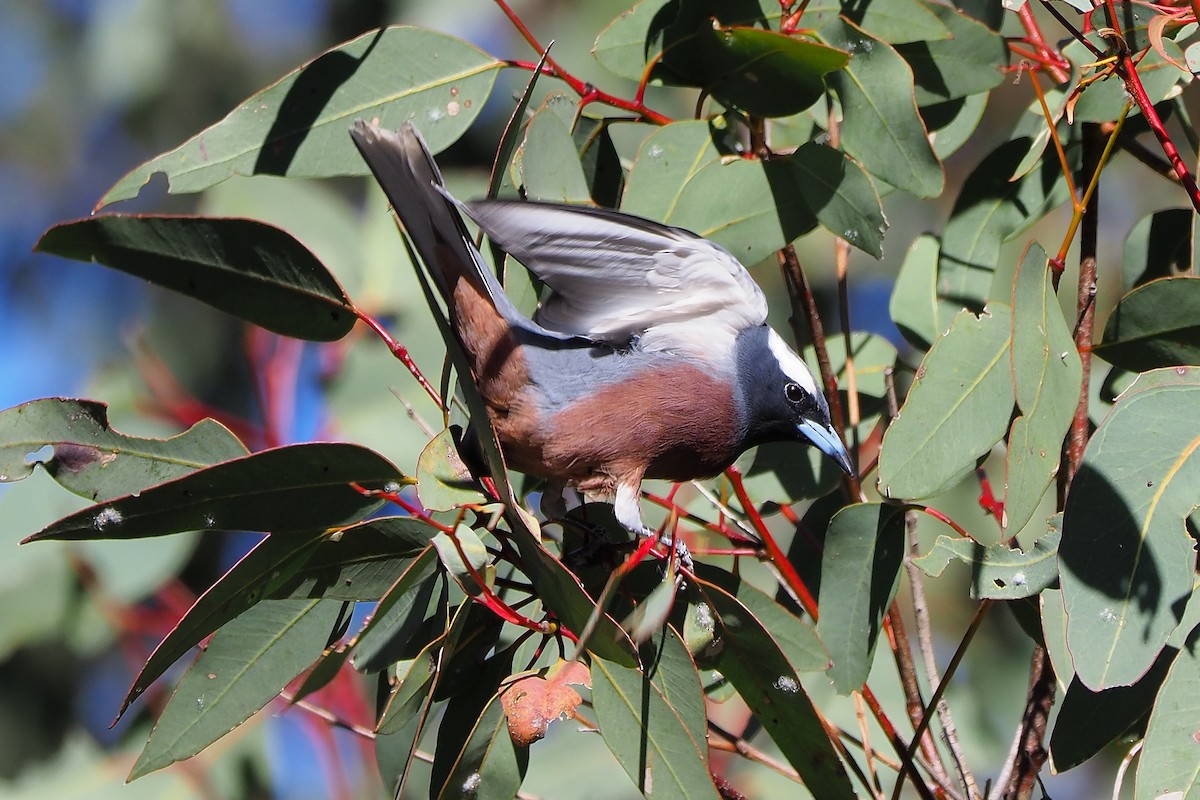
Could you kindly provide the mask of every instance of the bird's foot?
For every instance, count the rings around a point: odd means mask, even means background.
[[[660,537],[657,532],[645,527],[640,534],[655,540],[667,549],[669,558],[673,555],[678,558],[678,563],[686,570],[690,572],[694,570],[694,562],[686,545],[681,538],[664,533]]]

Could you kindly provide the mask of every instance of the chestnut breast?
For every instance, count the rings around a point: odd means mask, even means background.
[[[613,475],[643,469],[646,477],[680,481],[715,475],[727,467],[738,454],[742,437],[735,407],[733,385],[726,375],[683,361],[661,362],[655,358],[648,366],[581,394],[546,417],[547,424],[544,459],[557,476],[579,481],[594,473]]]

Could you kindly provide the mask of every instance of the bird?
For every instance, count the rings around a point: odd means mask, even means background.
[[[464,351],[508,467],[611,503],[618,523],[637,536],[655,536],[642,520],[640,504],[642,479],[685,481],[720,475],[744,450],[771,441],[802,441],[816,447],[850,476],[855,472],[850,455],[831,422],[827,401],[805,363],[767,323],[766,297],[746,269],[727,249],[690,231],[613,210],[583,205],[492,199],[460,202],[447,191],[439,168],[418,129],[409,122],[394,131],[358,119],[349,132],[446,303],[450,326]],[[463,214],[471,218],[493,243],[525,266],[550,290],[531,319],[518,311],[483,258],[465,224]]]

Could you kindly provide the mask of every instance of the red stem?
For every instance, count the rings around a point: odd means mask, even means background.
[[[441,411],[445,409],[445,404],[435,388],[425,377],[411,357],[407,349],[392,337],[382,325],[372,317],[356,307],[352,307],[353,313],[362,321],[368,325],[377,336],[385,342],[393,354],[409,371]]]
[[[511,8],[505,0],[493,0],[535,52],[545,59],[547,67],[544,72],[565,81],[581,99],[581,107],[591,102],[600,102],[610,106],[637,114],[646,121],[659,125],[669,124],[671,119],[647,107],[640,102],[626,100],[604,92],[585,82],[565,70],[551,57],[525,24]],[[507,61],[509,65],[531,70],[537,68],[527,62]]]

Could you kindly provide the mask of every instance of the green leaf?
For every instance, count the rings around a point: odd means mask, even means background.
[[[841,15],[873,36],[893,44],[947,39],[952,35],[946,25],[938,19],[937,6],[915,0],[896,0],[850,5],[838,0],[814,0],[805,6],[801,24],[807,27],[821,28]]]
[[[1108,319],[1101,343],[1095,347],[1095,353],[1115,365],[1138,373],[1166,366],[1200,364],[1200,277],[1181,276],[1152,280],[1137,287],[1123,297]]]
[[[1171,208],[1155,212],[1142,218],[1134,225],[1126,239],[1121,262],[1122,288],[1126,292],[1157,278],[1171,277],[1190,270],[1193,262],[1193,251],[1192,244],[1194,212],[1189,208]]]
[[[421,711],[432,694],[438,675],[438,663],[439,651],[443,645],[443,640],[439,638],[427,644],[409,664],[389,698],[387,705],[378,723],[377,732],[384,735],[388,735],[399,732]]]
[[[641,644],[651,638],[656,632],[660,631],[667,620],[674,605],[676,593],[675,573],[668,569],[661,580],[655,586],[638,604],[624,621],[623,626],[629,633],[631,639],[637,644]]]
[[[336,280],[311,252],[284,230],[254,220],[175,216],[132,216],[111,214],[60,224],[49,229],[36,244],[36,250],[77,260],[100,263],[209,304],[213,307],[281,335],[318,341],[334,341],[348,334],[356,320],[351,303]]]
[[[800,683],[796,672],[770,630],[744,605],[717,586],[698,580],[698,589],[713,612],[714,640],[707,654],[716,670],[731,683],[788,761],[798,772],[807,789],[815,797],[831,800],[855,797],[840,760],[810,699]]]
[[[1004,498],[1004,527],[1006,531],[1019,532],[1032,517],[1058,471],[1062,444],[1077,408],[1082,376],[1082,364],[1069,329],[1051,284],[1051,276],[1046,254],[1035,242],[1028,249],[1019,265],[1013,288],[1012,373],[1020,415],[1012,422],[1006,455],[1007,473]]]
[[[1000,542],[985,546],[969,538],[940,535],[929,552],[913,562],[931,577],[939,577],[950,561],[957,559],[972,567],[971,597],[1008,600],[1035,596],[1055,583],[1058,578],[1057,554],[1061,533],[1056,519],[1052,520],[1050,530],[1038,538],[1027,552]]]
[[[902,508],[875,503],[846,506],[833,517],[826,535],[822,559],[822,578],[819,597],[820,618],[817,625],[818,635],[828,650],[832,663],[829,673],[838,692],[844,694],[861,689],[869,673],[883,620],[899,587],[899,575],[905,550],[904,513]]]
[[[825,671],[830,665],[830,656],[809,619],[789,610],[767,594],[736,575],[701,563],[696,563],[696,575],[706,582],[709,593],[718,588],[730,596],[725,602],[727,609],[739,604],[767,630],[796,672]],[[706,645],[712,642],[715,632],[713,611],[706,603],[700,602],[695,620],[702,623],[709,640]]]
[[[1151,714],[1137,771],[1135,800],[1150,800],[1174,797],[1190,800],[1200,797],[1200,743],[1196,735],[1196,722],[1200,717],[1200,658],[1193,646],[1181,651],[1170,668]]]
[[[253,607],[276,587],[289,579],[311,555],[323,534],[266,537],[260,542],[199,598],[169,633],[157,646],[131,686],[118,712],[118,720],[125,712],[131,703],[182,656],[206,637]]]
[[[928,350],[941,331],[936,286],[936,275],[939,247],[937,238],[929,234],[923,234],[913,241],[898,274],[889,305],[892,320],[910,344],[922,351]]]
[[[378,672],[397,660],[405,648],[413,645],[410,639],[424,619],[437,584],[439,562],[435,548],[431,546],[410,563],[385,596],[380,600],[368,622],[354,639],[355,652],[352,663],[361,672]],[[423,643],[417,642],[414,647],[422,647]]]
[[[817,101],[824,94],[823,76],[841,69],[849,62],[849,54],[836,48],[759,28],[711,25],[708,31],[701,29],[696,38],[706,52],[699,85],[725,106],[741,109],[752,116],[781,117],[801,112]],[[671,58],[664,58],[666,62],[674,64]]]
[[[531,199],[567,203],[591,203],[591,195],[576,146],[568,127],[553,110],[543,107],[537,111],[529,121],[520,152],[521,177],[526,195]]]
[[[592,52],[598,63],[616,75],[635,81],[640,81],[651,55],[653,30],[665,23],[661,22],[662,15],[672,13],[672,6],[676,0],[642,0],[623,12],[603,29],[597,37]]]
[[[286,578],[273,582],[267,596],[278,598],[296,597],[325,598],[352,601],[373,601],[381,599],[391,589],[397,575],[403,572],[413,560],[422,555],[438,531],[429,523],[413,517],[377,517],[322,537],[312,550],[311,555]]]
[[[973,469],[978,458],[988,452],[1004,435],[1014,404],[1008,355],[1011,335],[1011,313],[1006,305],[992,304],[979,319],[967,311],[958,314],[948,334],[936,341],[923,361],[903,406],[883,438],[879,462],[879,488],[887,497],[909,499],[928,498],[945,491]]]
[[[1060,581],[1068,617],[1067,635],[1077,675],[1093,691],[1133,683],[1149,669],[1180,620],[1186,598],[1192,593],[1196,559],[1195,544],[1185,526],[1200,494],[1200,417],[1194,412],[1200,405],[1200,380],[1194,371],[1159,370],[1141,377],[1119,400],[1090,440],[1068,494],[1060,553]]]
[[[106,404],[93,401],[61,398],[48,398],[31,401],[0,412],[0,483],[24,479],[39,464],[62,486],[93,501],[107,500],[176,478],[198,469],[246,454],[245,446],[223,425],[211,419],[201,420],[186,431],[168,439],[143,438],[123,434],[110,427]],[[27,457],[46,446],[54,448],[51,458],[26,461]]]
[[[268,702],[320,655],[342,605],[338,602],[311,600],[267,601],[254,606],[221,629],[189,669],[158,718],[147,744],[130,773],[131,780],[194,755],[239,725]]]
[[[307,443],[270,449],[207,467],[141,492],[90,507],[60,520],[29,537],[24,541],[139,538],[195,530],[296,531],[322,529],[350,523],[380,506],[382,501],[353,487],[373,488],[405,481],[404,476],[382,456],[362,446],[336,443]]]
[[[479,536],[467,524],[459,524],[453,533],[440,532],[433,538],[432,543],[446,572],[455,579],[468,594],[476,595],[485,588],[479,585],[471,571],[483,577],[491,556]]]
[[[453,793],[464,798],[470,798],[487,789],[480,784],[474,793],[465,791],[467,775],[455,775],[467,756],[475,731],[491,729],[490,723],[480,729],[480,722],[498,704],[497,693],[502,681],[512,673],[512,649],[495,654],[480,666],[476,679],[470,686],[450,699],[438,729],[430,782],[430,796],[437,797]],[[473,749],[473,760],[486,755],[487,746],[480,748],[478,740]],[[501,765],[513,763],[503,752]],[[511,748],[511,743],[498,745],[504,748]],[[503,738],[508,739],[507,729]],[[512,798],[512,791],[505,798]],[[508,771],[502,769],[501,776]]]
[[[714,798],[718,796],[709,773],[704,706],[699,677],[684,644],[673,628],[663,629],[656,660],[647,666],[645,673],[598,658],[592,662],[592,702],[604,741],[640,791],[656,798]]]
[[[818,223],[797,182],[797,172],[782,159],[765,162],[737,157],[723,158],[714,143],[709,124],[700,120],[665,125],[646,139],[640,146],[626,185],[621,210],[690,230],[725,247],[745,264],[756,264],[789,242],[812,229]]]
[[[510,736],[500,695],[495,695],[482,712],[454,760],[452,769],[439,789],[430,792],[433,798],[465,798],[485,800],[510,800],[515,797],[522,784],[528,764],[529,748],[517,748]]]
[[[378,119],[384,127],[395,128],[405,121],[414,121],[435,153],[445,148],[465,132],[488,99],[501,63],[463,40],[423,28],[395,26],[371,32],[329,50],[245,101],[222,120],[176,148],[134,169],[107,192],[99,206],[134,197],[156,172],[165,173],[172,193],[196,192],[236,175],[268,174],[307,177],[366,174],[365,165],[345,133],[355,119]]]
[[[982,160],[963,184],[943,234],[938,269],[938,296],[950,315],[963,308],[979,312],[991,295],[993,277],[999,260],[1002,243],[1020,234],[1049,211],[1067,200],[1066,188],[1057,159],[1042,159],[1039,167],[1015,180],[1010,179],[1030,147],[1031,139],[1023,137],[1002,144]],[[1006,284],[1002,300],[1008,302],[1008,288]]]
[[[914,74],[916,103],[921,106],[986,92],[998,86],[1004,79],[1003,68],[1008,64],[1008,46],[999,34],[949,6],[932,3],[925,7],[937,16],[950,35],[939,40],[923,39],[897,45],[896,49],[912,68]]]
[[[1076,676],[1071,682],[1060,704],[1050,739],[1050,754],[1056,772],[1061,772],[1081,764],[1096,755],[1105,747],[1126,733],[1149,714],[1154,705],[1168,670],[1176,656],[1175,650],[1167,650],[1161,654],[1149,672],[1130,687],[1115,687],[1099,692],[1090,691]]]
[[[872,36],[842,17],[820,28],[819,35],[828,44],[851,53],[851,61],[845,69],[829,76],[826,80],[840,100],[843,118],[841,147],[870,173],[891,185],[920,197],[934,197],[942,191],[944,183],[942,167],[932,150],[914,99],[913,74],[907,63],[888,43]]]
[[[617,151],[610,132],[609,120],[583,117],[576,122],[572,137],[578,149],[582,167],[592,202],[604,207],[613,208],[618,206],[624,189],[625,175],[620,156]]]
[[[791,155],[781,160],[793,169],[795,183],[813,214],[827,230],[875,258],[882,258],[882,240],[888,224],[880,205],[880,199],[869,177],[859,166],[837,150],[816,142],[810,142],[803,145]]]
[[[479,488],[476,479],[472,476],[460,457],[453,430],[448,428],[435,436],[423,450],[417,462],[416,471],[418,497],[423,507],[430,510],[445,511],[468,505],[483,504],[486,500]]]
[[[940,159],[945,159],[957,152],[969,141],[981,122],[986,109],[989,95],[985,94],[978,94],[955,100],[922,107],[920,111],[923,119],[930,132],[930,139],[935,155]]]

